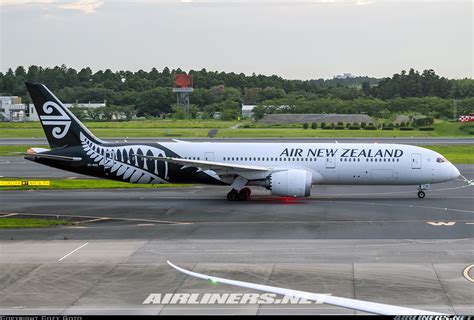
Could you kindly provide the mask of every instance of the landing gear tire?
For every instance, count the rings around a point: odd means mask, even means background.
[[[241,201],[245,201],[249,200],[250,196],[250,192],[246,190],[250,190],[247,188],[245,188],[243,189],[239,192],[239,200]]]
[[[244,188],[240,190],[240,192],[234,189],[231,190],[227,195],[227,200],[230,201],[238,201],[236,200],[242,201],[246,201],[250,199],[251,190],[248,188]]]
[[[227,200],[230,201],[234,201],[238,199],[239,197],[239,193],[235,190],[234,189],[230,191],[227,195]]]
[[[425,192],[423,191],[419,191],[418,194],[417,194],[420,199],[423,199],[425,196]]]

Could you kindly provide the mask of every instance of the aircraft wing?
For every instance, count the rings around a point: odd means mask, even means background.
[[[273,293],[296,298],[300,298],[321,303],[357,310],[370,313],[385,315],[441,315],[441,314],[423,310],[402,307],[385,304],[377,303],[322,294],[313,293],[271,286],[252,283],[216,277],[187,270],[175,265],[169,261],[166,261],[170,266],[179,271],[190,276],[210,281],[213,283],[223,283],[236,286],[253,289],[266,292]]]
[[[243,165],[232,163],[218,162],[202,160],[193,160],[180,158],[168,157],[161,157],[149,156],[136,154],[134,155],[143,158],[169,162],[181,165],[185,168],[190,167],[195,167],[200,169],[203,171],[208,170],[212,170],[222,172],[241,172],[245,171],[262,172],[269,171],[269,168],[259,166]]]

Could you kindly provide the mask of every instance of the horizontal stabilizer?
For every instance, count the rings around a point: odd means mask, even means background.
[[[61,161],[65,161],[72,162],[80,161],[83,159],[80,157],[73,157],[57,155],[44,153],[22,153],[25,157],[25,159],[41,159],[41,158]]]

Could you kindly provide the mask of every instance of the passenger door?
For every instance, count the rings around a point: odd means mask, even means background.
[[[335,157],[333,156],[327,156],[326,159],[326,168],[329,169],[334,169],[335,167],[335,162],[336,164]]]
[[[412,169],[421,169],[422,160],[421,158],[421,154],[417,153],[413,153],[412,156]]]
[[[390,184],[393,180],[393,173],[392,169],[373,169],[372,172],[372,179],[374,184]]]

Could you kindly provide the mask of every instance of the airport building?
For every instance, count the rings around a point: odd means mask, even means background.
[[[344,74],[339,74],[335,76],[334,75],[334,79],[351,79],[356,77],[354,76],[350,73],[342,73]]]
[[[255,105],[246,105],[242,104],[241,114],[242,118],[250,118],[250,120],[253,116],[253,109],[257,106]]]
[[[0,121],[12,122],[35,121],[39,121],[39,118],[36,112],[33,104],[27,105],[21,102],[21,97],[15,96],[0,96]],[[64,103],[64,106],[69,109],[74,106],[81,108],[98,108],[106,106],[106,100],[102,103]]]
[[[27,106],[21,103],[21,98],[17,96],[0,96],[0,121],[25,121],[25,116],[27,113]]]
[[[91,102],[85,103],[64,103],[63,105],[67,108],[69,109],[73,107],[83,108],[92,109],[98,108],[107,106],[106,105],[106,101],[102,102],[104,103],[89,103]],[[25,121],[39,121],[39,118],[36,112],[33,104],[29,104],[29,115]]]

